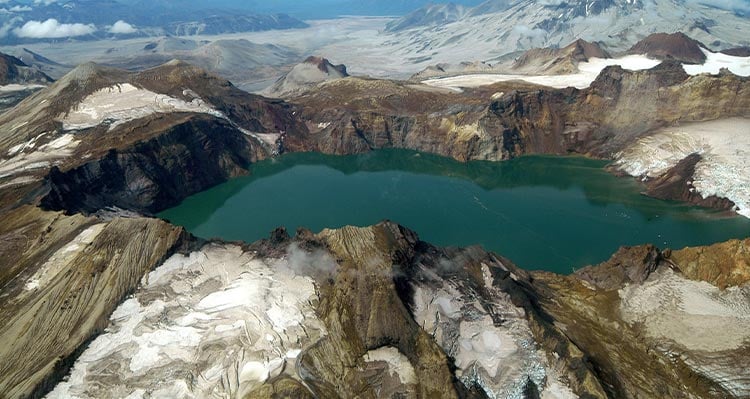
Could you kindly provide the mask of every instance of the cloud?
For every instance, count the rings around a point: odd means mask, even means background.
[[[132,25],[122,20],[119,20],[113,24],[108,30],[110,33],[117,34],[129,34],[137,32],[137,29]]]
[[[28,6],[24,6],[16,5],[9,9],[9,11],[14,12],[23,12],[32,11],[32,8]]]
[[[547,33],[545,30],[537,28],[533,29],[525,25],[517,25],[513,27],[512,32],[517,34],[523,37],[527,37],[533,39],[542,39]]]
[[[38,4],[49,5],[56,2],[58,0],[34,0],[34,4]]]
[[[329,275],[336,271],[338,265],[329,253],[320,249],[315,249],[308,251],[302,248],[296,242],[289,245],[286,251],[288,266],[297,274],[310,276]]]
[[[16,36],[24,38],[58,38],[80,36],[90,34],[96,31],[95,25],[89,24],[83,24],[79,23],[67,24],[61,24],[55,19],[51,18],[43,22],[39,21],[29,21],[19,28],[13,29],[13,32]]]
[[[0,38],[2,38],[6,37],[11,30],[19,23],[23,21],[24,20],[20,17],[16,16],[5,23],[0,28]]]

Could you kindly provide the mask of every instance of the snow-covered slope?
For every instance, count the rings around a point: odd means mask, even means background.
[[[691,186],[704,198],[715,196],[729,199],[737,205],[736,212],[750,218],[750,153],[745,149],[750,148],[750,119],[740,118],[732,118],[662,129],[647,137],[642,138],[618,155],[615,165],[628,174],[646,179],[660,176],[690,155],[696,153],[701,155],[701,160],[697,163]]]
[[[519,80],[527,82],[556,88],[575,87],[580,89],[588,87],[605,67],[612,65],[618,65],[628,70],[638,70],[649,69],[658,65],[661,61],[642,55],[630,55],[622,57],[606,59],[592,58],[587,62],[578,63],[578,71],[572,74],[552,75],[547,74],[533,75],[511,74],[471,74],[440,78],[427,79],[421,82],[430,86],[447,88],[459,91],[463,88],[477,87],[505,81]],[[687,74],[694,75],[705,73],[717,74],[723,68],[739,76],[750,76],[750,57],[737,57],[702,49],[706,57],[705,63],[696,65],[692,64],[682,64]]]

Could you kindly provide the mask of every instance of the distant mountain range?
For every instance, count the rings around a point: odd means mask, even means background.
[[[475,7],[464,9],[458,6],[441,4],[429,5],[389,24],[387,30],[399,36],[414,52],[426,55],[458,49],[475,48],[477,54],[490,53],[496,56],[537,47],[562,47],[577,39],[597,41],[612,50],[625,50],[640,39],[657,32],[683,32],[713,48],[724,48],[750,44],[750,19],[747,13],[750,8],[745,2],[712,2],[708,0],[526,0],[490,0]]]
[[[286,14],[267,14],[216,8],[209,6],[198,7],[182,6],[179,2],[167,1],[139,1],[129,4],[113,0],[70,0],[72,1],[34,2],[9,1],[0,5],[0,44],[12,44],[73,38],[81,40],[146,36],[215,34],[298,28],[306,27],[307,24]]]

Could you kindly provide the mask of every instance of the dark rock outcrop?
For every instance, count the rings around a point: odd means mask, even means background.
[[[110,207],[154,213],[178,204],[182,199],[226,180],[246,173],[247,166],[265,155],[250,139],[223,120],[209,117],[196,117],[168,129],[159,136],[136,144],[124,151],[111,150],[102,158],[66,171],[52,170],[48,178],[50,193],[41,200],[46,209],[91,213]]]
[[[700,154],[691,154],[665,173],[657,178],[645,180],[646,189],[645,193],[651,197],[668,200],[677,200],[710,208],[732,210],[736,206],[733,202],[725,198],[720,198],[713,195],[705,198],[694,190],[695,188],[692,183],[695,172],[696,165],[702,158]]]
[[[750,47],[734,47],[736,48],[725,49],[720,51],[721,53],[733,56],[740,57],[750,57]]]
[[[646,245],[638,247],[621,247],[608,261],[597,266],[590,266],[576,271],[575,276],[585,281],[589,282],[602,289],[609,290],[616,290],[629,283],[642,284],[658,266],[661,259],[660,251],[652,245]]]

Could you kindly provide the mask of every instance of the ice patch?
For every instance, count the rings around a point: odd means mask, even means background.
[[[659,176],[691,154],[697,153],[703,158],[696,166],[693,182],[696,192],[705,198],[713,195],[722,198],[727,198],[736,204],[738,213],[750,218],[750,119],[742,118],[730,118],[714,121],[686,124],[682,126],[662,129],[647,137],[642,138],[615,156],[615,166],[632,176],[650,178]]]
[[[670,356],[678,355],[681,361],[696,372],[716,382],[736,397],[748,397],[750,390],[747,380],[747,363],[740,353],[750,340],[750,286],[734,287],[722,290],[706,282],[688,280],[670,269],[661,269],[643,284],[626,286],[618,292],[621,299],[620,310],[624,321],[641,326],[646,336],[660,343],[654,348]],[[716,356],[720,351],[724,355]]]
[[[318,300],[312,279],[295,273],[283,260],[257,260],[237,246],[208,245],[200,251],[186,255],[174,255],[143,279],[141,288],[116,309],[105,332],[94,340],[78,359],[67,381],[58,384],[48,398],[88,398],[109,396],[100,379],[108,379],[107,387],[118,386],[122,394],[149,397],[244,397],[259,384],[284,372],[297,379],[295,359],[308,346],[325,334],[324,324],[318,319],[312,304]],[[119,372],[114,375],[108,371],[113,363],[119,363]],[[193,375],[190,384],[173,376]]]
[[[544,381],[551,378],[544,366],[544,354],[537,349],[523,310],[515,306],[507,295],[492,287],[489,268],[483,264],[485,286],[497,299],[489,309],[483,306],[476,293],[462,285],[440,279],[433,271],[422,269],[432,280],[415,287],[414,302],[414,319],[455,360],[456,376],[468,385],[479,384],[490,398],[520,398],[529,378],[540,387],[545,387]],[[493,322],[496,317],[505,321],[500,326]]]

